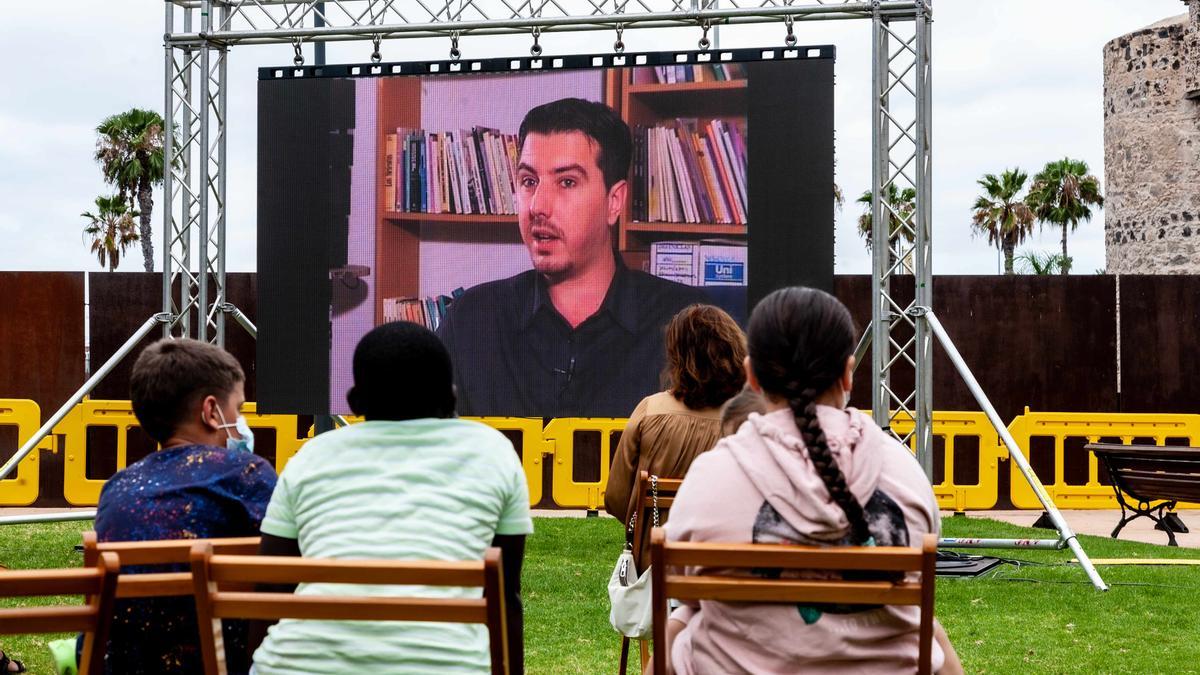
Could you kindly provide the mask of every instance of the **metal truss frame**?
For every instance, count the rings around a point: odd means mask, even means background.
[[[926,327],[907,312],[913,307],[932,307],[930,224],[930,0],[460,0],[169,0],[166,4],[165,66],[166,154],[170,160],[164,188],[163,310],[176,319],[163,330],[223,344],[226,310],[225,282],[227,61],[230,48],[236,45],[291,43],[300,57],[302,43],[446,36],[455,55],[462,36],[527,33],[537,36],[550,31],[614,30],[619,38],[626,28],[695,26],[707,33],[713,26],[781,21],[790,29],[795,21],[859,19],[872,21],[872,324],[872,408],[876,421],[887,430],[899,415],[915,419],[915,449],[928,475],[932,473],[931,341]],[[893,292],[893,276],[912,276],[915,296],[902,300]],[[892,376],[899,369],[912,369],[914,386],[900,388]],[[911,189],[916,199],[890,201],[889,194],[904,195]],[[192,272],[192,237],[198,242],[196,272]]]

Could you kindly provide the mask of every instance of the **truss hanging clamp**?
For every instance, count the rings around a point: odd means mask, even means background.
[[[929,307],[923,306],[913,306],[908,308],[905,313],[909,316],[915,318],[920,318],[926,316],[931,311]]]
[[[624,23],[616,23],[615,29],[617,38],[613,45],[613,49],[616,54],[622,54],[625,49],[625,45],[623,41],[623,32],[625,27]]]
[[[451,32],[451,47],[449,53],[450,61],[459,61],[461,57],[461,52],[459,48],[459,40],[461,32],[457,30]]]
[[[698,42],[698,46],[701,51],[706,51],[711,47],[711,42],[708,37],[708,34],[711,28],[711,19],[705,19],[701,22],[702,36]]]
[[[539,43],[541,32],[541,26],[533,26],[532,31],[533,43],[530,49],[531,56],[538,57],[542,54],[542,48]]]
[[[786,34],[784,42],[787,48],[795,47],[797,43],[797,39],[794,33],[794,17],[791,15],[784,15],[784,21],[786,28]]]
[[[380,52],[380,48],[382,37],[378,34],[372,37],[373,50],[370,56],[371,62],[376,64],[381,62],[382,58]]]
[[[304,58],[302,50],[303,40],[299,37],[295,37],[293,40],[294,54],[293,62],[296,67],[301,67],[304,63]]]

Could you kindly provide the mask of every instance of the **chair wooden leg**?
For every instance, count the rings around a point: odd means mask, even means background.
[[[643,673],[650,660],[649,642],[645,640],[639,640],[640,652],[640,659],[642,671]]]
[[[627,671],[630,641],[629,637],[621,636],[621,645],[619,667],[619,675],[626,675]]]

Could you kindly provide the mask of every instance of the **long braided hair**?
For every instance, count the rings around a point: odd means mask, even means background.
[[[786,400],[792,411],[813,465],[832,498],[845,513],[849,521],[852,544],[866,544],[871,536],[862,506],[850,491],[844,475],[831,452],[817,416],[816,399],[838,381],[855,346],[855,329],[848,310],[836,298],[820,290],[803,287],[789,287],[772,292],[755,307],[748,325],[748,350],[754,375],[765,392],[773,397]]]

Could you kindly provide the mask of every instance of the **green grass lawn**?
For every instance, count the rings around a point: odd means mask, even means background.
[[[1070,551],[1003,551],[994,554],[1030,563],[1019,567],[1006,565],[982,580],[939,579],[937,612],[970,673],[1050,672],[1055,673],[1200,673],[1200,566],[1104,566],[1099,570],[1112,589],[1105,593],[1094,591],[1079,566],[1069,564]],[[536,520],[536,533],[528,543],[523,592],[526,615],[526,662],[529,673],[585,674],[615,672],[619,641],[607,622],[606,583],[622,541],[620,525],[613,519],[550,519]],[[80,564],[81,556],[71,550],[90,523],[62,523],[25,526],[0,526],[0,563],[11,568],[55,567]],[[1200,550],[1172,548],[1084,536],[1080,540],[1092,558],[1200,558]],[[945,518],[945,535],[1017,538],[1046,537],[1049,533],[984,519]],[[0,645],[30,666],[33,673],[51,672],[43,636],[3,636]]]

